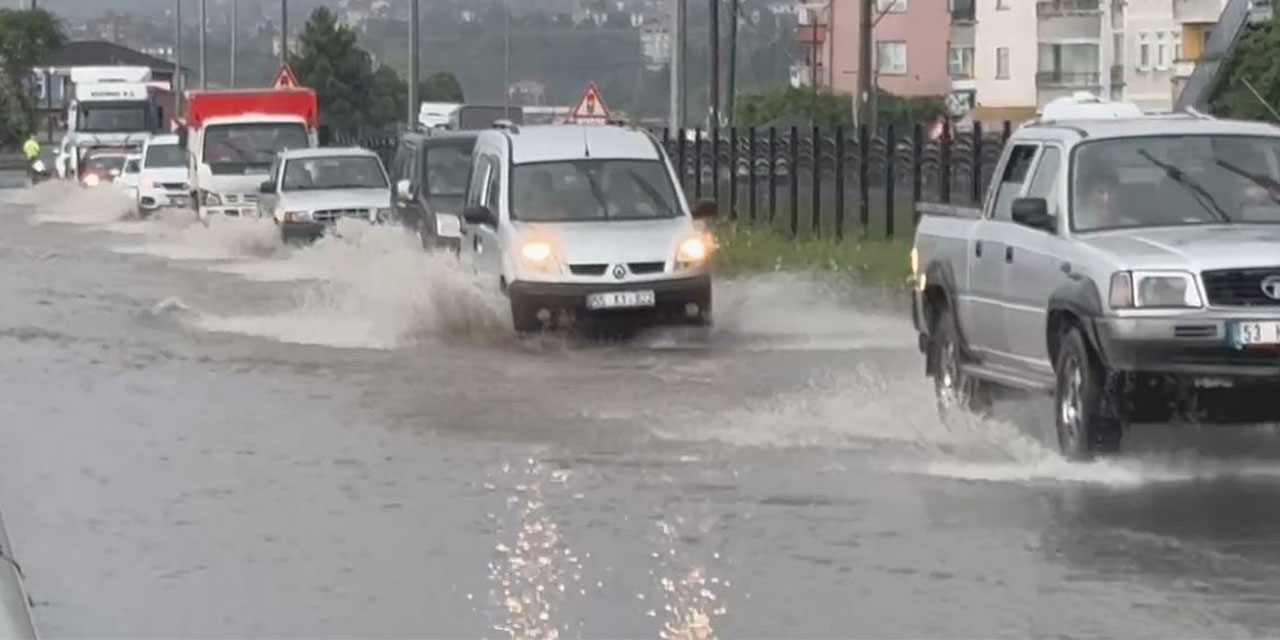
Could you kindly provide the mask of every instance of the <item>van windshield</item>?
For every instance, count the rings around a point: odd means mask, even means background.
[[[613,159],[585,160],[517,164],[511,172],[510,211],[512,219],[542,222],[568,222],[614,220],[638,220],[672,218],[681,215],[678,200],[665,165],[656,160]]]
[[[1075,153],[1072,198],[1072,227],[1076,232],[1139,227],[1242,223],[1280,223],[1280,137],[1228,135],[1163,135],[1106,139],[1081,144]]]

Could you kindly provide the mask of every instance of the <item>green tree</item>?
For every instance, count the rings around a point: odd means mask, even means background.
[[[387,65],[381,65],[374,74],[371,101],[367,115],[369,120],[384,126],[404,119],[407,114],[407,84],[394,69]]]
[[[52,51],[62,46],[66,40],[59,21],[51,14],[41,9],[27,10],[0,9],[0,61],[6,74],[15,82],[20,83],[34,65],[38,63]]]
[[[30,130],[29,113],[26,102],[18,84],[6,74],[0,74],[0,148],[9,148],[18,146]]]
[[[431,102],[440,102],[461,103],[465,101],[462,87],[456,76],[449,72],[441,71],[428,76],[420,85],[419,97],[422,101]]]
[[[349,27],[339,22],[335,14],[324,6],[313,11],[299,39],[299,51],[291,56],[290,63],[301,84],[313,88],[317,93],[322,121],[337,131],[360,134],[370,128],[377,129],[389,125],[398,118],[395,107],[395,93],[400,87],[389,79],[396,72],[386,67],[374,72],[371,55],[358,45],[356,33]]]
[[[1260,120],[1274,120],[1274,116],[1267,105],[1274,107],[1280,104],[1280,23],[1274,20],[1269,23],[1253,28],[1243,36],[1231,57],[1226,61],[1221,80],[1210,101],[1211,110],[1217,114],[1234,118]],[[1246,83],[1258,91],[1265,102],[1260,101],[1249,89]]]

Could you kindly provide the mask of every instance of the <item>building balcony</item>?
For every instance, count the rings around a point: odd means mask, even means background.
[[[1100,73],[1096,72],[1041,71],[1036,74],[1037,86],[1041,88],[1099,89],[1101,88]]]
[[[1037,15],[1042,18],[1093,15],[1101,15],[1102,9],[1100,0],[1040,0],[1037,4]]]
[[[1220,0],[1172,0],[1173,21],[1181,24],[1195,23],[1208,24],[1217,23],[1222,12],[1224,3]]]

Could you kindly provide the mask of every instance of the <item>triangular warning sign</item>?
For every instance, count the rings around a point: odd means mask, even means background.
[[[569,118],[569,122],[602,123],[608,120],[609,111],[602,99],[596,86],[593,82],[587,88],[581,100],[571,113]]]
[[[282,64],[273,82],[273,87],[277,89],[290,88],[297,88],[300,86],[298,80],[287,64]]]

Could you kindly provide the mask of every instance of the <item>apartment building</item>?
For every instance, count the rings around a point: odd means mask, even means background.
[[[947,70],[947,37],[950,21],[945,3],[940,0],[876,0],[876,12],[873,16],[873,65],[874,80],[880,89],[900,96],[944,96],[951,89]],[[797,38],[808,53],[805,60],[793,68],[793,84],[809,84],[806,75],[839,92],[854,94],[858,87],[861,11],[865,4],[863,0],[830,0],[824,3],[805,5],[798,17]]]
[[[1149,112],[1171,111],[1183,81],[1189,76],[1227,0],[948,0],[951,17],[948,63],[953,113],[984,121],[1029,118],[1051,100],[1081,91],[1135,103]]]

